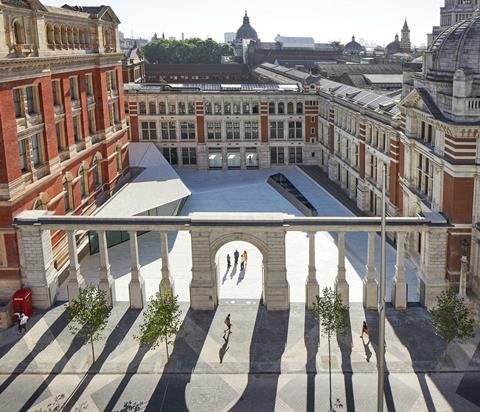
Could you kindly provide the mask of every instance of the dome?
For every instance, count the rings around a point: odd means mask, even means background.
[[[480,73],[480,15],[478,11],[470,18],[462,21],[450,27],[437,36],[428,51],[432,53],[432,63],[431,70],[454,73],[459,69],[463,69],[468,73]]]
[[[363,52],[364,50],[363,46],[355,40],[355,36],[352,36],[352,41],[346,44],[344,50],[344,54],[352,55],[353,54],[359,54]]]
[[[390,55],[401,52],[401,45],[400,43],[398,33],[395,37],[395,41],[394,41],[390,43],[386,46],[385,51],[386,55]]]
[[[244,39],[249,39],[258,40],[258,36],[256,31],[255,30],[250,24],[249,18],[246,11],[245,11],[245,15],[243,19],[243,24],[238,30],[236,34],[236,41],[241,41]]]

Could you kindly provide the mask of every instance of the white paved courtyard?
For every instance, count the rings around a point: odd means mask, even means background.
[[[270,175],[281,171],[313,205],[318,211],[320,216],[354,216],[351,212],[296,168],[283,169],[236,171],[178,171],[179,175],[192,193],[182,211],[181,215],[188,215],[193,212],[278,212],[301,216],[303,215],[266,183]],[[217,256],[219,263],[219,298],[231,302],[237,299],[251,299],[253,304],[260,298],[262,281],[262,256],[254,246],[244,242],[233,242],[221,247]],[[304,302],[308,260],[308,241],[306,233],[287,233],[287,276],[290,286],[291,302]],[[181,301],[189,301],[189,285],[191,278],[191,248],[189,232],[169,233],[170,267],[175,285],[175,292]],[[362,280],[364,276],[367,256],[367,235],[360,233],[346,234],[346,257],[347,279],[350,286],[350,302],[362,302]],[[160,279],[161,257],[158,233],[148,233],[139,237],[139,245],[142,275],[145,281],[147,298],[157,292]],[[316,240],[316,258],[317,278],[321,287],[333,286],[336,274],[338,258],[335,233],[318,233]],[[109,249],[112,271],[115,281],[117,301],[128,301],[128,285],[130,278],[130,267],[129,246],[128,242]],[[238,266],[227,272],[226,253],[233,255],[234,249],[249,251],[248,266],[243,273]],[[86,279],[95,282],[98,278],[99,254],[84,258],[81,263],[81,270]],[[410,260],[406,260],[406,276],[409,288],[409,302],[418,302],[416,282],[416,265]],[[387,300],[390,300],[390,286],[394,271],[396,251],[391,246],[387,246]],[[377,276],[380,263],[380,239],[377,235],[376,244]]]

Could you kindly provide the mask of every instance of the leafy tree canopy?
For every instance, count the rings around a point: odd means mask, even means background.
[[[474,320],[464,302],[464,298],[459,298],[454,289],[451,288],[442,292],[437,298],[437,305],[430,313],[435,334],[442,338],[445,342],[449,343],[455,341],[463,342],[469,338],[474,337]]]
[[[177,297],[172,295],[171,293],[161,294],[157,292],[156,296],[151,299],[143,315],[143,322],[140,326],[140,335],[136,337],[142,347],[151,345],[152,350],[158,347],[161,342],[165,342],[168,358],[168,344],[173,343],[174,339],[181,327],[181,312],[177,301]]]
[[[329,337],[335,334],[340,335],[344,335],[347,331],[349,319],[347,306],[343,304],[341,296],[330,288],[326,288],[322,291],[323,295],[322,297],[316,296],[317,301],[314,305],[314,309],[313,309],[315,317],[320,320],[321,329],[323,334]]]
[[[234,49],[229,45],[217,42],[211,39],[204,40],[196,38],[183,40],[172,40],[160,39],[154,40],[146,45],[143,49],[145,57],[150,63],[167,64],[197,64],[201,63],[212,64],[216,64],[221,63],[221,56],[234,56]]]

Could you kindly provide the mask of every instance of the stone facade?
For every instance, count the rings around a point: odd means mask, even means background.
[[[49,7],[37,2],[2,1],[0,5],[0,263],[0,301],[9,299],[15,290],[24,285],[32,286],[34,298],[39,307],[46,307],[55,297],[55,289],[40,296],[29,279],[29,274],[20,271],[22,257],[17,246],[17,237],[12,227],[12,219],[25,210],[47,210],[57,214],[91,214],[100,203],[107,198],[128,171],[128,137],[125,113],[120,50],[118,44],[118,20],[110,7]],[[53,266],[61,269],[69,259],[66,238],[61,230],[52,233],[53,245]],[[39,256],[44,263],[50,258]]]

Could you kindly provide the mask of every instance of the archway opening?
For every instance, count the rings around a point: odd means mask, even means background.
[[[245,241],[232,241],[219,248],[214,258],[214,266],[218,290],[219,305],[223,302],[233,303],[232,301],[258,303],[261,299],[263,295],[264,267],[264,257],[261,251],[257,247],[250,243]],[[246,262],[242,265],[242,256],[246,250],[247,256]],[[235,252],[238,251],[238,260],[235,264]],[[228,266],[227,255],[230,255],[230,267]]]

